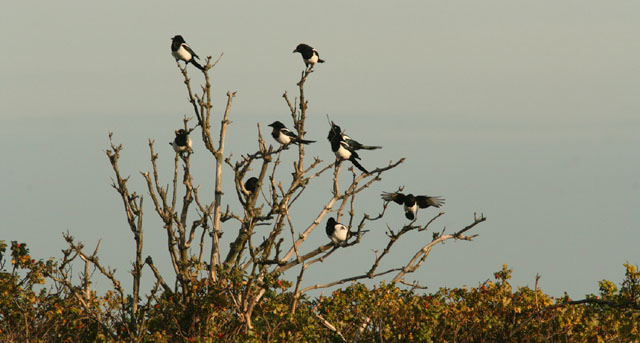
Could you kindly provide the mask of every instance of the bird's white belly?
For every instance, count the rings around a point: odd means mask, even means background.
[[[307,63],[312,64],[316,64],[318,61],[318,56],[314,54],[312,57],[307,60]]]
[[[187,151],[187,150],[192,148],[192,141],[188,136],[187,138],[187,145],[185,146],[179,145],[174,142],[171,143],[172,147],[173,147],[174,151],[179,153],[182,152]]]
[[[341,145],[340,146],[336,152],[335,153],[338,158],[344,159],[348,159],[350,158],[352,153]]]
[[[190,61],[192,58],[192,54],[181,46],[176,51],[172,51],[172,56],[173,54],[174,58],[179,59],[185,61]]]
[[[338,225],[336,228],[336,229],[333,236],[338,242],[342,242],[346,241],[348,233],[348,229],[343,225]]]

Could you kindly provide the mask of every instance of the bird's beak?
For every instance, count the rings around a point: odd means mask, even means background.
[[[292,52],[293,53],[297,52],[297,51],[297,49]]]

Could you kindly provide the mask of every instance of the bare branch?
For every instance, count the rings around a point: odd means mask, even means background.
[[[216,165],[215,188],[215,200],[213,229],[211,234],[212,240],[212,246],[210,258],[210,271],[209,276],[211,280],[215,282],[217,278],[215,274],[215,268],[219,263],[220,259],[219,244],[219,240],[221,217],[222,185],[222,169],[224,157],[224,146],[227,127],[230,123],[229,118],[233,98],[237,93],[228,91],[227,94],[227,103],[223,119],[222,118],[219,141],[219,148],[215,151]]]
[[[436,245],[450,239],[463,240],[471,241],[471,240],[478,235],[466,236],[462,235],[480,223],[486,221],[486,217],[482,215],[478,217],[474,215],[474,222],[455,233],[446,235],[435,233],[432,241],[419,250],[413,257],[392,280],[392,282],[398,282],[406,274],[415,272],[427,258],[432,248]]]
[[[152,256],[148,256],[145,260],[145,264],[146,264],[151,268],[154,275],[158,283],[164,288],[165,292],[171,294],[173,293],[171,289],[166,283],[156,267],[155,266],[151,257]]]
[[[314,312],[315,316],[319,319],[320,323],[324,325],[327,328],[335,333],[340,337],[343,342],[347,342],[347,341],[341,332],[333,325],[318,313]]]

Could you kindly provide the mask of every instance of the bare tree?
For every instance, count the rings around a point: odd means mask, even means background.
[[[382,202],[381,213],[356,215],[357,195],[370,191],[370,186],[381,181],[384,173],[399,166],[405,161],[404,157],[361,174],[332,157],[328,162],[316,157],[307,160],[304,144],[275,147],[265,142],[261,126],[257,124],[257,150],[234,159],[225,153],[225,143],[235,92],[227,91],[224,112],[218,115],[219,127],[215,120],[210,72],[223,55],[214,62],[209,56],[203,69],[204,83],[198,91],[194,90],[186,68],[179,65],[195,121],[185,116],[181,126],[188,133],[198,134],[215,163],[213,200],[205,203],[199,195],[202,190],[196,184],[191,169],[191,151],[176,152],[169,185],[162,182],[164,176],[157,164],[158,157],[153,140],[149,140],[150,170],[141,173],[154,211],[162,222],[173,272],[174,286],[170,286],[155,266],[150,255],[143,260],[143,196],[129,190],[127,184],[129,178],[121,175],[119,161],[122,146],[111,143],[107,154],[115,175],[113,186],[121,197],[127,222],[136,242],[135,259],[131,273],[133,278],[132,307],[126,315],[130,322],[131,337],[140,338],[144,330],[144,312],[157,290],[180,297],[185,304],[194,300],[195,286],[222,289],[232,300],[233,311],[245,330],[251,330],[254,310],[268,290],[274,288],[281,274],[293,268],[299,268],[295,279],[290,313],[295,313],[298,300],[305,292],[363,279],[374,279],[395,274],[391,281],[406,283],[404,276],[420,268],[434,246],[449,239],[470,240],[476,236],[465,234],[484,220],[484,216],[476,217],[471,224],[452,234],[435,233],[432,240],[413,255],[405,265],[379,271],[378,266],[400,239],[411,231],[425,231],[443,212],[423,224],[418,224],[417,219],[395,230],[388,228],[388,241],[374,257],[370,269],[349,277],[303,287],[304,277],[315,263],[322,262],[341,249],[352,249],[360,244],[367,225],[384,217],[388,205]],[[322,182],[320,176],[330,173],[330,194],[315,216],[306,220],[303,228],[294,227],[292,205],[305,201],[303,195],[311,183]],[[340,245],[329,242],[318,247],[306,244],[310,234],[322,224],[329,213],[336,211],[337,221],[343,220],[354,234],[352,239]],[[304,139],[308,105],[304,87],[314,69],[304,69],[297,85],[297,95],[293,99],[285,91],[283,97],[299,137]],[[86,264],[86,276],[91,265],[110,280],[125,304],[125,292],[110,270],[103,268],[97,257],[97,250],[92,254],[83,253],[83,247],[68,236],[69,249],[64,262],[77,254]],[[297,157],[293,164],[290,181],[280,180],[281,154],[297,148]],[[141,303],[140,284],[145,264],[156,279],[146,304]],[[223,165],[230,167],[236,192],[222,193]],[[255,191],[249,191],[244,185],[248,171],[258,170]],[[87,278],[84,291],[77,289],[77,298],[86,300],[90,293]],[[220,238],[223,233],[231,237],[229,248],[221,247]],[[76,290],[62,270],[59,280],[69,288]],[[257,227],[268,227],[267,233],[256,234]],[[230,208],[239,204],[242,211],[234,212]]]

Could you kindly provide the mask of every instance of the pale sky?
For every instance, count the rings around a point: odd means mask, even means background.
[[[170,54],[170,37],[180,33],[200,56],[225,54],[213,73],[215,98],[222,100],[227,90],[238,91],[232,110],[227,152],[238,155],[256,150],[256,121],[264,126],[277,119],[291,125],[281,93],[294,94],[303,64],[299,55],[290,53],[299,42],[309,43],[327,60],[310,76],[306,90],[310,103],[307,138],[319,140],[307,151],[329,162],[333,157],[328,144],[326,114],[363,143],[385,146],[382,150],[362,153],[362,164],[371,168],[405,156],[408,162],[385,175],[383,181],[359,198],[358,212],[377,213],[382,203],[378,195],[404,184],[409,192],[446,197],[445,214],[432,228],[456,230],[472,222],[474,212],[484,213],[489,220],[473,230],[480,235],[474,242],[451,242],[436,248],[420,271],[406,278],[428,285],[433,292],[439,287],[474,286],[487,279],[505,263],[515,269],[513,284],[533,286],[536,273],[540,273],[542,290],[556,296],[566,291],[575,298],[597,291],[598,281],[606,278],[618,284],[624,278],[622,263],[640,264],[640,67],[640,3],[636,1],[516,1],[308,2],[212,2],[120,1],[7,2],[0,13],[3,52],[0,56],[0,144],[7,148],[0,169],[0,239],[26,241],[36,258],[60,257],[65,244],[60,233],[67,230],[90,247],[102,238],[101,261],[116,268],[126,283],[134,246],[117,193],[110,186],[111,170],[103,150],[108,147],[107,131],[114,131],[116,141],[125,145],[120,170],[132,176],[131,187],[146,195],[139,171],[149,170],[147,138],[156,139],[161,162],[169,166],[174,156],[168,143],[190,109],[181,77]],[[386,223],[397,228],[407,222],[397,205],[357,247],[339,252],[306,273],[306,285],[362,272],[374,260],[373,250],[383,248]],[[147,200],[145,223],[145,255],[151,255],[169,278],[165,235]],[[320,179],[294,220],[300,232],[329,196],[328,179]],[[193,161],[195,174],[204,189],[211,189],[213,162],[205,158],[204,147],[196,141]],[[388,262],[388,266],[404,263],[432,234],[407,238]],[[305,250],[328,242],[322,228],[314,232]],[[424,220],[437,212],[429,210],[419,213]],[[230,239],[235,227],[222,227]],[[224,104],[220,101],[214,108],[220,114]],[[195,83],[203,78],[192,72]]]

